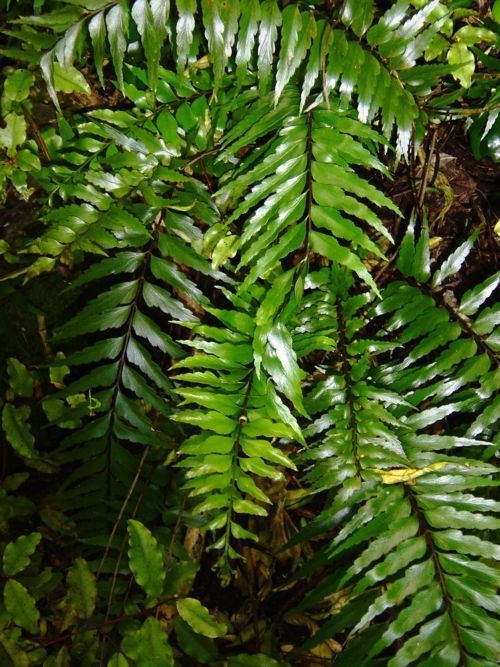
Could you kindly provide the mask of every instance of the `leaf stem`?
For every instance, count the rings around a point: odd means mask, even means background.
[[[351,375],[351,368],[348,361],[346,325],[343,308],[339,299],[337,299],[336,307],[338,323],[338,343],[337,347],[341,362],[341,369],[345,384],[345,388],[346,402],[349,414],[349,426],[351,434],[351,440],[354,463],[358,477],[362,478],[362,470],[358,448],[358,430],[354,396]]]
[[[404,484],[404,488],[414,513],[417,517],[419,524],[419,531],[424,537],[433,561],[440,585],[447,612],[450,619],[453,634],[454,634],[460,654],[460,660],[459,667],[465,667],[467,663],[465,650],[461,641],[458,625],[453,613],[453,604],[447,589],[446,582],[446,577],[441,566],[438,553],[432,537],[432,531],[423,512],[419,507],[418,502],[412,489],[408,484]]]
[[[236,477],[237,461],[239,454],[243,427],[247,420],[247,415],[248,405],[252,389],[254,369],[252,368],[249,373],[246,386],[241,409],[235,433],[233,449],[233,458],[231,470],[231,478],[229,490],[229,497],[227,513],[227,519],[224,542],[224,547],[223,556],[224,560],[228,560],[231,532],[231,521],[233,512],[234,498],[234,489],[236,482]]]

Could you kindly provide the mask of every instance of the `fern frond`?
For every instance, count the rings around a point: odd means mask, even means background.
[[[498,370],[498,305],[490,302],[500,279],[498,272],[466,292],[458,301],[446,287],[446,281],[460,270],[473,247],[477,232],[456,249],[437,269],[431,272],[428,234],[425,228],[415,246],[411,224],[402,244],[398,265],[404,280],[392,282],[383,293],[382,301],[375,306],[375,314],[389,316],[383,325],[384,330],[391,333],[407,351],[404,359],[381,365],[376,373],[380,381],[404,396],[413,406],[426,405],[420,416],[407,418],[422,426],[437,419],[443,419],[453,414],[456,420],[461,416],[470,416],[463,432],[458,423],[452,432],[475,438],[481,436],[489,439],[496,431],[496,424],[500,416],[500,404],[495,394],[499,389]]]
[[[59,329],[56,340],[59,344],[97,334],[96,342],[71,353],[58,363],[72,370],[69,385],[54,398],[57,421],[63,426],[83,422],[63,440],[57,459],[73,468],[59,493],[66,507],[77,512],[74,517],[96,529],[103,503],[115,510],[124,498],[135,472],[135,458],[130,456],[129,447],[146,446],[153,448],[156,459],[170,444],[173,428],[165,421],[171,410],[172,387],[164,372],[166,360],[180,357],[183,351],[166,332],[164,321],[192,321],[197,318],[188,307],[199,309],[207,301],[203,294],[176,264],[213,274],[209,265],[183,240],[194,223],[174,211],[149,209],[143,222],[148,242],[140,248],[119,251],[86,270],[72,285],[76,289],[102,283],[104,288],[73,318]],[[150,485],[145,499],[154,507],[159,502],[154,485]],[[79,368],[92,370],[73,379]],[[146,466],[145,474],[152,471]]]
[[[186,440],[179,449],[182,458],[178,465],[185,470],[186,486],[194,503],[193,512],[206,518],[204,530],[214,532],[215,540],[211,548],[221,551],[216,564],[225,580],[229,576],[231,569],[230,561],[240,557],[237,545],[240,540],[256,540],[255,534],[243,525],[245,516],[266,516],[269,502],[262,480],[278,481],[284,477],[280,467],[296,468],[279,443],[303,439],[296,421],[268,378],[272,378],[279,390],[286,394],[293,380],[291,367],[283,368],[279,348],[274,348],[270,332],[260,364],[255,363],[252,341],[255,336],[255,301],[235,299],[232,310],[206,308],[218,322],[217,326],[193,324],[194,339],[184,342],[198,352],[177,362],[173,368],[178,372],[171,379],[183,385],[174,390],[184,399],[180,405],[196,405],[194,409],[187,408],[172,416],[172,420],[197,427],[197,432]],[[286,345],[286,330],[278,325],[272,332],[278,340],[275,344]]]
[[[219,206],[233,209],[226,219],[226,226],[235,224],[241,228],[240,237],[233,247],[241,252],[238,269],[251,267],[241,286],[243,291],[259,278],[265,278],[282,262],[295,252],[304,263],[312,252],[348,266],[376,291],[376,286],[360,258],[369,252],[381,257],[382,253],[367,232],[375,233],[390,241],[391,237],[378,216],[364,200],[397,213],[398,209],[383,193],[356,172],[356,168],[369,167],[386,174],[387,170],[376,156],[374,147],[386,143],[382,136],[341,111],[319,108],[299,116],[296,93],[291,90],[286,105],[282,101],[276,108],[271,122],[267,107],[259,105],[249,115],[258,119],[246,130],[247,119],[240,121],[233,132],[229,132],[222,157],[227,159],[260,134],[275,130],[282,107],[289,111],[277,138],[272,140],[259,162],[228,180],[215,196]]]
[[[201,97],[191,101],[174,96],[174,106],[182,104],[185,113],[178,122],[166,103],[155,110],[135,108],[131,111],[115,110],[95,110],[78,119],[70,135],[50,137],[55,144],[61,143],[55,163],[42,168],[40,182],[50,198],[42,211],[41,220],[47,229],[25,247],[24,253],[41,256],[28,270],[29,277],[52,269],[56,263],[72,266],[88,255],[106,255],[116,248],[143,247],[151,235],[140,219],[149,216],[150,208],[169,207],[171,224],[176,231],[176,252],[187,255],[179,246],[185,242],[201,245],[201,231],[183,212],[187,211],[210,227],[218,220],[218,213],[207,193],[207,188],[191,175],[190,157],[199,147],[191,141],[198,132],[198,125],[190,122],[191,105],[199,105]],[[200,272],[222,278],[204,265]],[[138,77],[145,73],[137,70]]]
[[[394,351],[397,341],[371,340],[364,331],[369,332],[372,318],[363,311],[366,300],[351,292],[351,281],[336,270],[333,280],[325,273],[314,280],[315,288],[333,296],[337,305],[333,317],[335,349],[330,352],[326,379],[315,383],[305,400],[306,409],[318,416],[304,432],[311,446],[301,457],[312,495],[329,491],[329,500],[324,510],[292,542],[334,532],[316,556],[305,564],[297,576],[313,574],[318,568],[328,568],[320,586],[306,597],[301,608],[337,599],[331,616],[305,646],[313,646],[332,636],[345,644],[337,663],[348,666],[355,659],[362,665],[382,664],[395,665],[445,663],[452,665],[477,664],[493,659],[497,648],[489,633],[495,628],[495,580],[490,560],[500,557],[495,546],[476,532],[496,530],[500,524],[493,515],[499,504],[478,494],[478,490],[495,486],[493,466],[461,455],[465,447],[484,448],[488,443],[465,437],[429,434],[420,430],[440,418],[418,420],[425,413],[412,410],[407,418],[397,413],[410,411],[407,399],[382,385],[370,363],[368,350],[382,358]]]
[[[29,29],[54,30],[52,40],[47,36],[51,47],[41,58],[40,64],[53,100],[58,105],[57,96],[59,69],[75,71],[73,65],[84,38],[84,28],[88,27],[94,53],[95,66],[102,86],[104,79],[103,69],[106,53],[111,56],[119,88],[125,91],[124,66],[128,44],[134,32],[138,33],[147,65],[149,86],[156,89],[164,44],[168,38],[175,50],[179,71],[198,57],[201,27],[212,65],[214,93],[218,91],[227,68],[235,61],[240,85],[257,76],[261,92],[268,89],[271,76],[275,76],[275,101],[278,102],[286,86],[297,74],[302,87],[301,110],[312,92],[328,97],[337,85],[344,105],[356,94],[359,120],[370,123],[381,110],[384,133],[390,139],[395,125],[398,132],[398,153],[407,154],[413,125],[418,115],[418,107],[412,89],[412,78],[407,84],[405,77],[438,33],[448,17],[439,0],[434,0],[416,11],[410,2],[398,2],[384,13],[375,12],[372,1],[349,1],[343,4],[341,12],[326,16],[313,8],[303,10],[294,3],[282,7],[274,0],[249,0],[238,2],[179,0],[171,4],[165,0],[136,0],[129,5],[122,2],[100,3],[79,7],[72,5],[39,16],[23,17],[15,21],[23,27],[17,34],[39,51],[41,42],[31,37]],[[343,29],[336,27],[342,21]]]
[[[470,262],[480,227],[442,262],[444,239],[430,243],[424,208],[430,184],[446,182],[439,165],[449,131],[428,122],[433,109],[459,128],[465,117],[479,147],[497,130],[494,50],[499,32],[500,0],[473,8],[471,0],[306,0],[0,0],[0,12],[7,20],[0,135],[0,194],[19,220],[8,221],[0,249],[7,338],[2,425],[6,446],[0,469],[1,664],[94,665],[152,667],[191,664],[263,666],[331,662],[338,667],[488,667],[498,661],[498,549],[493,540],[500,526],[495,459],[498,447],[498,309],[494,304],[500,276]],[[411,185],[393,196],[415,198],[420,220],[403,221],[386,182],[393,174]],[[463,108],[463,97],[489,99],[486,111]],[[393,242],[393,226],[403,243],[381,270]],[[490,211],[477,200],[472,208],[485,225]],[[212,567],[229,587],[225,594],[207,569]],[[489,166],[482,165],[475,177],[488,180]],[[480,238],[483,249],[496,241],[492,234]],[[16,490],[27,479],[29,499]],[[442,190],[449,204],[453,183]]]

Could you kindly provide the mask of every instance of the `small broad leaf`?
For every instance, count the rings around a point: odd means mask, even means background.
[[[79,618],[88,619],[92,616],[96,603],[97,591],[95,578],[86,561],[82,558],[76,558],[67,575],[68,591],[69,597],[74,607]]]
[[[167,634],[159,621],[154,618],[150,617],[144,623],[137,633],[137,667],[174,667],[174,661],[172,649],[169,644]]]
[[[473,53],[469,49],[467,45],[461,42],[457,42],[452,45],[447,54],[448,64],[458,66],[452,70],[452,76],[459,81],[460,85],[465,88],[469,88],[472,83],[472,79],[475,69],[475,61]]]
[[[7,99],[18,102],[25,100],[28,96],[31,87],[34,83],[34,77],[32,73],[26,70],[20,69],[7,76],[4,82],[3,94]]]
[[[17,396],[28,398],[32,396],[34,385],[34,378],[32,373],[16,358],[10,357],[7,361],[7,370],[9,377],[9,382],[10,386]]]
[[[27,125],[24,116],[14,113],[9,113],[4,117],[5,127],[0,128],[0,147],[5,148],[9,157],[13,157],[16,153],[17,147],[25,141]]]
[[[217,657],[217,649],[214,641],[195,632],[192,629],[180,616],[175,620],[175,634],[179,645],[182,651],[202,664],[213,664]]]
[[[30,414],[30,409],[28,405],[15,406],[10,403],[6,403],[3,408],[2,415],[2,426],[9,442],[17,453],[28,458],[36,458],[38,454],[34,447],[35,439],[31,433],[28,421]]]
[[[160,112],[156,121],[157,126],[166,142],[176,148],[180,146],[181,139],[178,133],[178,125],[174,115],[167,109]]]
[[[145,591],[149,597],[159,597],[162,591],[165,574],[161,549],[157,541],[151,533],[140,521],[130,519],[128,523],[129,545],[129,555],[130,567],[137,582]]]
[[[30,559],[41,539],[41,533],[35,532],[25,536],[21,536],[6,546],[3,556],[3,570],[6,575],[11,576],[20,572],[28,566]]]
[[[218,622],[214,620],[207,608],[202,605],[197,599],[191,598],[184,598],[177,601],[177,609],[182,619],[196,632],[206,637],[213,638],[224,636],[227,632],[227,626],[223,623]]]
[[[40,614],[35,604],[34,600],[23,585],[15,580],[10,579],[5,583],[4,594],[4,601],[5,607],[12,618],[15,624],[24,629],[32,634],[37,634],[39,630],[38,625]]]
[[[224,265],[228,259],[232,258],[237,254],[239,238],[234,235],[228,235],[220,239],[212,252],[212,268],[215,270]]]
[[[16,158],[19,168],[26,172],[35,172],[41,170],[41,163],[39,158],[34,153],[27,149],[21,149],[17,154]]]

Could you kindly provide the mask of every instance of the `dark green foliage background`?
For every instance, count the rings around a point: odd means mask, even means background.
[[[279,2],[275,0],[0,0],[2,30],[0,299],[2,450],[0,469],[0,666],[167,667],[174,665],[273,667],[288,665],[482,667],[498,664],[498,511],[496,467],[498,444],[498,195],[496,186],[499,136],[498,49],[500,3],[446,0]]]

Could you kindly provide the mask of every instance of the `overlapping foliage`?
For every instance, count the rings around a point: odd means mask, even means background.
[[[75,0],[13,3],[3,0],[3,74],[0,184],[10,220],[1,244],[3,278],[0,291],[7,335],[2,423],[5,447],[0,486],[2,575],[0,664],[11,665],[139,667],[204,664],[238,667],[314,664],[490,666],[498,662],[498,569],[495,462],[498,440],[498,273],[470,262],[479,243],[495,247],[497,230],[476,202],[461,230],[447,230],[447,243],[432,228],[445,219],[449,205],[431,219],[427,196],[441,175],[436,138],[444,124],[467,127],[474,156],[498,159],[497,48],[500,4],[411,0],[290,3],[273,0]],[[390,182],[406,172],[410,198],[396,205]]]

